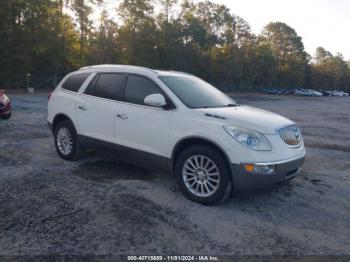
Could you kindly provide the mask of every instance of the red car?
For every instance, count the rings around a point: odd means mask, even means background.
[[[5,119],[9,119],[11,116],[11,105],[10,100],[3,90],[0,90],[0,118]]]

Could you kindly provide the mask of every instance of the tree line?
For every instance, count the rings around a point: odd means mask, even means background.
[[[305,51],[302,39],[293,28],[282,22],[272,22],[265,26],[259,35],[253,34],[247,21],[231,12],[226,6],[209,1],[195,2],[188,0],[116,0],[112,10],[108,10],[107,0],[2,0],[0,12],[0,88],[24,87],[28,81],[32,87],[51,86],[67,73],[82,66],[94,64],[128,64],[144,66],[159,69],[169,69],[189,72],[203,78],[224,90],[255,90],[267,87],[294,88],[335,89],[350,90],[350,62],[346,62],[341,54],[332,54],[320,46],[312,56]],[[103,11],[98,21],[92,19],[95,7]]]

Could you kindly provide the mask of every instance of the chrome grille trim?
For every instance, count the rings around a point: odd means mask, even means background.
[[[277,132],[286,145],[290,147],[299,147],[302,143],[302,138],[300,130],[296,125],[291,125],[278,129]]]

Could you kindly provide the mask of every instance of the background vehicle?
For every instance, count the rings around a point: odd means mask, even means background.
[[[321,92],[323,96],[333,96],[331,91],[327,91],[322,90],[318,91]]]
[[[296,93],[296,89],[285,89],[287,90],[283,90],[283,94],[286,95],[294,95]]]
[[[10,100],[6,94],[5,94],[4,90],[0,90],[0,118],[5,119],[9,119],[11,116],[11,105]]]
[[[298,92],[298,95],[301,96],[322,96],[322,93],[319,92],[314,90],[306,89],[308,90],[302,90]]]
[[[295,95],[300,95],[300,93],[304,91],[304,89],[296,89],[295,91]]]
[[[261,188],[294,178],[303,162],[305,153],[302,137],[299,129],[294,122],[279,115],[253,107],[237,105],[234,100],[201,79],[186,73],[170,71],[158,71],[140,67],[103,65],[83,68],[66,76],[52,94],[48,104],[48,121],[54,135],[56,150],[63,159],[72,160],[77,157],[82,146],[96,146],[111,147],[121,159],[139,165],[166,169],[174,173],[179,187],[185,196],[194,201],[205,204],[212,204],[222,201],[229,196],[232,191],[245,191]]]
[[[264,90],[265,95],[266,94],[279,95],[283,94],[282,93],[282,91],[277,89],[271,88],[272,89],[268,89]]]
[[[340,96],[349,96],[349,94],[343,91],[336,91],[338,90],[334,91]]]
[[[344,95],[335,90],[331,90],[333,91],[330,91],[333,97],[334,96],[342,96]]]

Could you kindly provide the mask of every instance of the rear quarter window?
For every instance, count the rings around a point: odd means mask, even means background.
[[[83,84],[90,74],[91,73],[78,73],[70,76],[66,79],[62,85],[62,88],[70,91],[77,92],[81,86]]]

